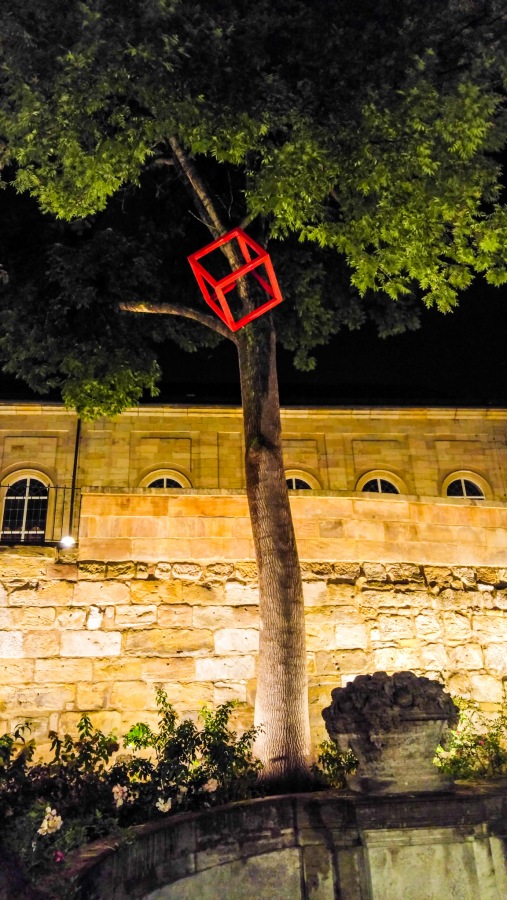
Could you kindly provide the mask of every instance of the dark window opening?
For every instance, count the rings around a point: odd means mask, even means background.
[[[480,499],[484,499],[484,493],[477,484],[466,478],[459,478],[452,481],[447,488],[447,496],[452,497],[459,497]]]
[[[393,483],[383,478],[375,477],[366,482],[361,489],[364,492],[369,492],[393,494],[399,494],[399,491]]]

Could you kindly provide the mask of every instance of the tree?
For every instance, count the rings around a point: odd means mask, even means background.
[[[294,351],[297,364],[312,367],[311,349],[344,324],[354,328],[369,312],[385,333],[417,324],[417,297],[446,311],[479,272],[494,284],[506,283],[507,215],[499,201],[501,171],[497,156],[505,141],[505,14],[501,0],[431,0],[422,7],[414,0],[367,0],[359,5],[348,0],[282,0],[278,3],[219,0],[71,0],[67,3],[9,0],[3,13],[0,125],[8,183],[32,195],[51,219],[40,226],[52,247],[40,253],[33,271],[45,272],[41,282],[12,263],[12,276],[4,292],[6,330],[0,348],[10,370],[30,375],[32,385],[41,387],[48,379],[63,382],[63,395],[82,415],[112,414],[137,399],[144,386],[154,389],[157,371],[150,342],[158,328],[190,349],[222,337],[234,341],[238,352],[244,417],[246,485],[259,574],[260,641],[256,720],[265,727],[259,749],[268,779],[289,781],[304,778],[310,757],[302,585],[283,466],[275,352],[277,339]],[[233,335],[200,304],[183,271],[183,255],[238,224],[249,227],[255,237],[271,247],[287,302]],[[241,282],[237,293],[242,313],[257,305],[251,284]],[[147,317],[126,316],[125,311],[167,313],[169,324],[153,326]],[[154,217],[143,204],[150,186],[163,198]],[[63,230],[53,218],[74,221],[74,231]],[[134,226],[122,219],[122,204],[133,212]],[[235,252],[228,249],[223,265],[236,266]],[[183,189],[194,207],[192,225]]]

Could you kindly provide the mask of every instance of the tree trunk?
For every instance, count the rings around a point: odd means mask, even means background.
[[[244,425],[246,487],[258,570],[260,631],[255,721],[263,730],[256,741],[255,752],[264,764],[262,777],[272,786],[297,787],[308,781],[311,752],[309,720],[304,606],[300,568],[285,476],[281,442],[281,426],[276,365],[276,337],[270,314],[265,315],[237,333]]]

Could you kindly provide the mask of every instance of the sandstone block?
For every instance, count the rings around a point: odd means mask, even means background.
[[[46,566],[45,576],[47,580],[59,580],[61,579],[66,581],[75,582],[78,576],[78,569],[76,563],[66,562],[60,559],[57,563],[48,563]]]
[[[507,643],[494,643],[486,647],[484,652],[485,662],[485,667],[491,674],[499,676],[507,676]]]
[[[339,672],[345,673],[366,671],[368,664],[368,655],[362,650],[335,650],[331,651],[319,651],[315,653],[315,675],[334,675],[338,682]]]
[[[203,571],[203,567],[195,563],[175,563],[172,567],[172,577],[175,579],[182,579],[186,581],[202,579]],[[156,570],[155,574],[157,574]]]
[[[127,627],[131,628],[138,627],[144,627],[156,623],[157,619],[157,606],[153,605],[142,605],[120,605],[116,607],[114,619],[115,623],[115,627]]]
[[[172,564],[167,562],[162,562],[155,566],[154,574],[157,579],[164,580],[171,578],[172,568]]]
[[[470,677],[472,699],[482,702],[502,703],[503,697],[502,683],[496,678],[491,675],[473,674]]]
[[[159,682],[173,682],[177,681],[182,682],[191,681],[195,679],[196,669],[196,662],[194,658],[190,657],[179,657],[164,659],[159,658],[149,659],[143,659],[138,663],[141,667],[141,676],[143,680]]]
[[[381,671],[392,672],[418,669],[420,665],[419,654],[416,648],[381,648],[374,651],[374,661],[375,669]]]
[[[448,668],[448,660],[445,647],[441,644],[433,643],[435,644],[423,644],[421,647],[421,662],[423,667],[427,670],[432,670],[441,671]]]
[[[415,633],[413,620],[408,616],[392,615],[380,614],[377,619],[376,626],[372,630],[372,640],[377,640],[388,641],[412,638]]]
[[[175,582],[156,580],[148,578],[147,580],[135,581],[130,583],[130,597],[132,603],[148,604],[153,603],[181,603],[183,600],[183,586],[181,582]]]
[[[360,575],[360,566],[356,563],[341,563],[337,562],[332,564],[331,569],[331,576],[334,581],[349,583],[353,585]]]
[[[451,694],[466,699],[471,699],[471,686],[469,673],[458,673],[450,676],[447,680],[447,687]]]
[[[34,660],[28,660],[17,658],[4,659],[0,659],[0,685],[28,683],[32,682],[34,678]],[[0,633],[0,648],[1,646],[2,636]]]
[[[435,637],[440,637],[442,631],[439,620],[435,613],[428,610],[417,615],[415,621],[417,635],[424,638]]]
[[[253,678],[255,674],[255,660],[253,656],[235,656],[231,657],[211,657],[200,659],[196,659],[196,681],[229,681],[236,682],[242,680]]]
[[[449,568],[441,566],[424,566],[423,570],[426,580],[429,585],[436,585],[439,587],[448,587],[452,578],[452,573]]]
[[[137,709],[141,711],[147,709],[156,710],[156,692],[153,685],[147,684],[143,681],[118,681],[109,686],[109,692],[107,700],[107,706],[120,709]]]
[[[219,562],[206,566],[204,569],[204,577],[206,581],[225,580],[233,575],[234,567],[232,563],[226,563]]]
[[[2,695],[2,701],[6,707],[18,710],[58,710],[68,708],[66,704],[74,704],[76,689],[74,685],[60,685],[56,686],[50,685],[32,686],[13,686],[3,688]]]
[[[39,558],[31,558],[25,557],[21,558],[21,553],[19,549],[15,555],[10,556],[4,555],[0,555],[0,579],[4,580],[17,579],[22,571],[24,578],[29,578],[36,579],[45,575],[47,559],[43,557]]]
[[[83,629],[85,625],[87,611],[84,609],[71,608],[69,609],[59,610],[55,621],[55,625],[62,630],[73,629]]]
[[[473,628],[474,634],[484,642],[493,642],[498,643],[507,641],[507,617],[496,615],[483,615],[477,614],[473,616]]]
[[[193,620],[193,610],[197,608],[189,605],[162,605],[158,607],[158,616],[156,613],[156,620],[160,628],[191,628]]]
[[[128,659],[123,658],[117,659],[98,659],[90,660],[93,670],[93,680],[99,682],[106,682],[110,684],[117,681],[133,681],[142,679],[142,660],[134,659]]]
[[[187,711],[191,711],[200,710],[203,705],[213,705],[214,687],[212,683],[193,683],[189,682],[185,683],[171,682],[163,681],[162,686],[168,697],[168,701],[180,709]],[[154,685],[148,687],[152,691],[153,697],[147,708],[155,708],[155,694]]]
[[[214,637],[215,653],[219,655],[226,655],[232,653],[239,653],[244,654],[257,651],[259,642],[259,633],[257,629],[226,628],[215,630]]]
[[[76,584],[73,601],[73,605],[78,606],[96,606],[100,608],[110,605],[124,605],[128,604],[129,598],[129,590],[126,584],[113,582],[107,582],[91,581],[87,582],[81,581]]]
[[[328,594],[326,583],[321,581],[303,581],[303,594],[305,605],[310,606],[320,606],[330,601]]]
[[[387,575],[389,580],[394,583],[404,583],[413,582],[422,583],[424,580],[420,566],[406,563],[402,563],[398,564],[390,564],[386,566]]]
[[[243,607],[235,606],[231,607],[223,606],[211,606],[203,607],[193,606],[193,627],[214,629],[235,626],[241,628],[253,628],[258,627],[259,622],[258,609],[254,606],[247,606]]]
[[[239,581],[230,581],[225,584],[225,600],[226,604],[234,606],[258,605],[259,599],[258,587],[244,584]]]
[[[449,659],[451,667],[456,670],[467,670],[482,669],[484,664],[483,656],[480,646],[476,644],[469,643],[455,647],[449,648]]]
[[[366,649],[368,642],[368,634],[365,624],[355,624],[339,623],[335,629],[335,648],[345,650]]]
[[[103,579],[106,574],[106,563],[99,561],[83,561],[78,561],[78,578],[81,579],[92,580]]]
[[[58,656],[60,652],[60,640],[61,632],[54,630],[41,631],[29,631],[25,633],[23,641],[24,656],[38,658],[42,657],[51,657]]]
[[[143,656],[163,656],[203,654],[213,649],[213,635],[211,631],[194,629],[178,629],[173,631],[157,629],[132,632],[126,635],[125,652],[130,655]]]
[[[1,583],[0,586],[0,607],[6,606],[8,601],[8,594],[6,589]]]
[[[9,628],[14,627],[18,620],[14,614],[18,611],[14,610],[5,608],[0,608],[0,629],[5,629]]]
[[[92,681],[92,664],[91,660],[81,659],[37,659],[35,662],[35,680],[40,683],[65,684]]]
[[[243,683],[229,683],[229,684],[218,682],[220,683],[215,684],[213,692],[213,705],[216,707],[227,702],[234,701],[245,703],[247,702],[247,686]]]
[[[469,639],[471,635],[471,627],[469,618],[463,614],[451,612],[443,612],[443,618],[445,633],[447,639],[453,641],[461,641]]]
[[[61,657],[99,657],[118,656],[121,651],[121,635],[119,632],[85,631],[72,631],[74,632],[62,633]]]
[[[58,606],[62,607],[67,606],[71,603],[74,591],[74,583],[63,581],[55,581],[51,582],[21,582],[20,586],[14,586],[9,593],[9,606],[29,606],[33,607],[52,606]]]
[[[216,605],[224,602],[224,585],[217,582],[213,584],[182,583],[181,602],[194,605],[205,605],[209,604]]]
[[[476,583],[476,573],[474,569],[470,567],[457,567],[452,569],[453,576],[461,580],[462,583],[465,588],[471,588],[475,587]]]
[[[110,703],[110,696],[112,685],[104,682],[93,681],[95,682],[85,682],[77,684],[76,701],[76,708],[83,711],[100,710],[118,705]]]
[[[255,562],[243,562],[235,564],[234,573],[234,577],[236,580],[248,582],[249,581],[255,581],[257,578],[257,566]]]
[[[321,650],[331,650],[336,649],[336,625],[330,620],[327,624],[315,623],[310,616],[306,623],[306,647],[308,652],[313,652]]]
[[[135,577],[138,579],[144,579],[148,577],[148,570],[149,568],[147,563],[143,562],[136,562],[136,568]]]
[[[136,575],[136,564],[131,561],[127,561],[123,562],[114,562],[107,563],[106,570],[106,579],[113,579],[124,580],[134,578]]]
[[[491,567],[478,567],[476,573],[477,581],[492,586],[496,585],[500,586],[502,582],[501,572],[495,568]]]
[[[367,581],[380,582],[386,582],[388,578],[386,569],[384,565],[377,563],[364,563],[362,566],[363,573]]]
[[[56,616],[56,610],[51,607],[26,607],[22,608],[18,608],[8,611],[13,615],[14,623],[21,628],[28,628],[50,626],[55,622]],[[1,611],[0,612],[0,622],[1,620]]]

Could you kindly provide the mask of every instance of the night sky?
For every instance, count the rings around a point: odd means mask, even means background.
[[[380,340],[372,326],[366,326],[357,332],[342,331],[329,346],[316,351],[317,367],[313,373],[299,373],[293,368],[290,354],[279,349],[279,380],[282,405],[364,405],[507,406],[507,287],[492,288],[479,281],[473,289],[462,295],[459,308],[445,316],[435,310],[423,310],[422,326],[418,331]],[[224,343],[217,350],[187,354],[171,343],[160,348],[160,361],[164,370],[161,395],[153,403],[240,403],[239,382],[234,346]],[[57,393],[45,398],[30,393],[21,381],[2,375],[0,393],[3,400],[40,399],[59,400]]]

